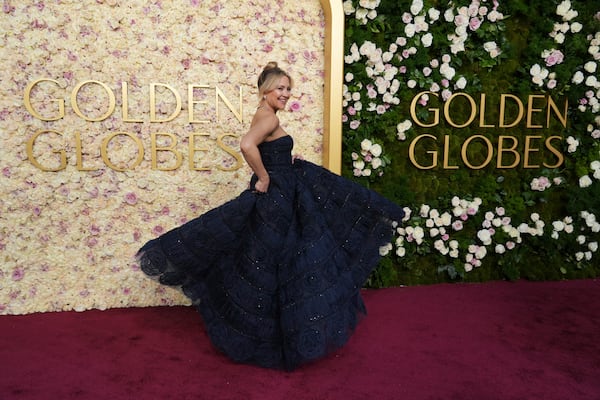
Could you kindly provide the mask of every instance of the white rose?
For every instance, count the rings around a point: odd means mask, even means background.
[[[590,186],[592,183],[592,182],[591,178],[587,175],[584,176],[579,178],[579,185],[581,188],[585,188]]]
[[[413,237],[416,241],[417,239],[417,243],[420,243],[424,237],[425,235],[424,229],[422,227],[418,226],[414,228]]]
[[[422,36],[421,41],[424,47],[430,47],[433,41],[433,35],[430,33],[428,33]]]
[[[484,245],[488,245],[491,244],[491,235],[489,230],[485,229],[484,230],[480,230],[477,234],[478,237]]]
[[[369,151],[372,146],[372,142],[368,139],[364,139],[361,143],[361,149],[365,151]]]
[[[475,253],[475,258],[479,260],[483,259],[487,254],[487,250],[485,246],[480,246]]]
[[[365,165],[364,161],[360,160],[357,160],[353,162],[353,166],[355,169],[362,170],[364,169]]]
[[[385,256],[388,254],[392,247],[391,243],[380,247],[379,250],[379,252],[380,256],[384,257]]]
[[[559,232],[563,230],[565,226],[563,222],[561,221],[555,221],[552,223],[553,227],[554,231],[555,231]]]
[[[452,8],[448,9],[444,12],[444,20],[447,22],[452,22],[454,21],[454,17],[453,10]]]
[[[410,8],[411,13],[416,16],[422,10],[423,6],[423,2],[420,0],[414,0]]]
[[[371,164],[374,169],[376,169],[382,166],[382,160],[378,157],[376,157],[372,159]]]
[[[571,4],[570,0],[564,0],[564,1],[560,3],[557,7],[556,12],[557,15],[562,16],[564,17],[571,8]]]
[[[582,24],[578,22],[575,22],[571,24],[570,28],[571,32],[576,33],[580,32],[581,31],[583,27]]]
[[[440,11],[434,8],[430,8],[428,11],[428,14],[431,21],[433,22],[438,20],[440,16]]]
[[[563,18],[565,21],[569,21],[578,16],[578,11],[572,9],[570,10],[569,10]]]
[[[585,81],[585,84],[590,87],[594,87],[594,88],[598,86],[598,81],[596,76],[592,75],[591,75],[587,77]]]
[[[558,32],[555,36],[554,38],[555,42],[559,44],[563,44],[565,39],[565,35],[561,32]]]
[[[582,83],[584,79],[584,76],[582,72],[581,71],[577,71],[573,76],[572,81],[573,83],[578,84]]]
[[[373,156],[378,157],[382,154],[382,149],[381,145],[377,144],[374,144],[370,147],[370,151]]]
[[[353,7],[352,2],[351,0],[347,0],[343,2],[343,10],[345,14],[345,15],[349,15],[355,12],[355,8]]]
[[[367,18],[368,10],[361,8],[360,8],[356,11],[355,18],[358,20],[362,23],[365,24],[367,23]]]

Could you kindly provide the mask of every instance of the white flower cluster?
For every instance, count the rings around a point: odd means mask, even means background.
[[[402,141],[406,140],[406,133],[412,126],[412,122],[409,120],[405,120],[397,125],[397,138]]]
[[[533,178],[530,184],[531,189],[535,191],[539,191],[542,192],[552,186],[552,184],[549,179],[550,178],[543,176],[539,176],[541,177]]]
[[[600,161],[596,160],[595,160],[590,163],[590,168],[592,171],[592,175],[596,180],[600,180]],[[589,175],[586,174],[579,178],[579,185],[581,188],[585,188],[591,186],[593,182]]]
[[[593,253],[597,252],[598,248],[598,242],[594,240],[589,240],[589,238],[579,232],[580,234],[576,237],[576,241],[582,248],[574,254],[576,262],[580,262],[584,260],[589,261],[593,258]],[[573,217],[566,217],[561,220],[554,221],[552,224],[553,229],[551,235],[552,239],[559,240],[561,233],[570,234],[574,234]],[[594,214],[587,211],[581,211],[580,216],[585,223],[585,225],[592,233],[596,233],[600,232],[600,222],[599,224]]]
[[[357,8],[354,8],[351,0],[347,0],[343,2],[343,9],[345,14],[348,15],[355,14],[355,18],[362,24],[367,24],[371,20],[375,19],[377,16],[376,8],[379,6],[380,0],[360,0]]]
[[[594,114],[600,112],[600,82],[597,77],[597,64],[600,59],[600,32],[596,32],[596,34],[588,37],[590,44],[588,48],[588,53],[592,59],[583,63],[582,68],[575,71],[570,81],[577,85],[584,83],[588,89],[580,100],[579,110],[585,111],[590,108]],[[531,78],[533,83],[540,87],[546,86],[549,90],[557,87],[556,73],[549,70],[549,68],[562,64],[565,56],[562,50],[554,48],[542,50],[541,57],[544,61],[544,65],[534,64],[530,69]],[[575,34],[579,33],[583,28],[583,24],[572,20],[579,15],[578,11],[574,10],[569,0],[565,0],[557,6],[556,11],[557,16],[561,17],[561,21],[554,23],[553,30],[549,34],[557,45],[564,45],[567,33]]]
[[[353,175],[359,177],[361,176],[368,177],[372,175],[374,171],[381,175],[383,174],[383,167],[385,167],[386,163],[382,156],[382,149],[381,145],[365,138],[361,143],[361,148],[360,153],[352,152],[353,168]]]
[[[591,59],[584,63],[582,70],[577,70],[573,76],[571,82],[577,85],[585,84],[586,88],[584,95],[579,102],[579,109],[582,113],[590,109],[592,113],[596,114],[600,113],[600,80],[598,80],[598,64],[600,61],[600,32],[596,32],[595,35],[590,35],[589,38],[590,44],[588,48],[588,53],[591,57]],[[596,126],[600,126],[600,123],[597,122]]]
[[[472,200],[461,199],[456,196],[452,199],[452,209],[448,211],[441,211],[423,203],[416,216],[412,216],[409,209],[405,209],[404,225],[396,229],[397,236],[394,241],[396,249],[395,254],[400,257],[406,257],[408,245],[421,246],[428,242],[432,241],[433,247],[439,254],[455,259],[459,259],[461,251],[465,251],[463,267],[467,273],[481,266],[484,259],[490,252],[489,248],[496,254],[501,255],[511,251],[524,241],[524,236],[539,237],[544,235],[546,224],[537,213],[531,213],[529,223],[523,222],[515,226],[503,207],[496,207],[494,211],[485,212],[481,228],[477,231],[476,236],[467,243],[461,243],[450,236],[463,229],[463,224],[479,213],[482,202],[478,197]],[[552,222],[551,238],[558,239],[560,233],[573,234],[575,230],[572,217],[566,217],[561,220]],[[576,259],[580,261],[584,259],[589,261],[598,247],[598,243],[580,234],[577,239],[580,244],[586,244],[586,250],[575,254]],[[600,233],[600,225],[594,214],[584,211],[580,215],[586,227],[593,233]],[[390,243],[380,249],[380,254],[385,255],[391,252],[394,246]]]
[[[468,32],[478,30],[486,19],[491,22],[496,22],[504,19],[503,14],[498,11],[499,2],[494,1],[494,5],[491,11],[486,6],[482,6],[478,0],[474,0],[469,6],[464,6],[457,9],[455,14],[453,8],[447,9],[444,14],[445,21],[454,23],[456,27],[454,33],[448,35],[448,39],[451,43],[451,52],[454,54],[465,51],[465,44],[468,38]],[[500,51],[494,42],[487,42],[484,47],[493,58],[497,57],[500,53]]]
[[[472,201],[460,199],[456,195],[452,201],[454,207],[452,211],[448,211],[442,212],[425,204],[421,206],[416,218],[420,221],[424,221],[424,227],[419,225],[406,227],[402,226],[398,227],[396,231],[398,235],[395,241],[396,249],[396,254],[401,257],[404,257],[406,253],[405,243],[414,243],[419,246],[428,238],[434,239],[433,246],[440,254],[455,258],[459,258],[459,243],[455,240],[450,240],[450,234],[454,231],[462,230],[463,224],[470,216],[476,215],[481,204],[481,199],[477,198]],[[405,221],[409,221],[411,217],[411,213],[405,210]]]
[[[393,106],[399,104],[400,100],[397,95],[403,81],[410,90],[418,86],[436,93],[440,92],[444,101],[451,96],[453,90],[463,90],[468,82],[463,76],[457,76],[453,61],[453,55],[463,52],[470,33],[477,31],[486,21],[491,23],[501,21],[504,17],[497,9],[499,4],[496,0],[491,10],[479,0],[473,0],[468,6],[450,7],[443,12],[433,7],[426,8],[422,0],[413,0],[409,8],[402,16],[404,36],[400,36],[385,49],[378,48],[374,43],[367,41],[361,44],[353,43],[345,57],[345,64],[364,63],[369,82],[354,82],[354,76],[346,76],[347,83],[344,87],[344,122],[350,121],[351,129],[357,129],[360,125],[360,120],[356,114],[364,107],[358,92],[365,90],[369,100],[365,110],[381,115],[385,113]],[[440,50],[440,59],[432,59],[425,65],[420,65],[416,68],[408,62],[413,59],[420,49],[426,49],[449,39],[453,43],[445,50]],[[343,3],[346,15],[356,14],[356,18],[365,23],[371,14],[375,16],[375,8],[379,5],[379,1],[361,1],[357,9],[348,0]],[[452,23],[455,31],[446,38],[436,38],[431,29],[433,24]],[[490,41],[483,46],[492,58],[497,57],[501,52],[495,42]],[[365,18],[364,12],[358,13],[364,9],[370,10]],[[399,140],[404,140],[402,134],[399,130]],[[409,75],[399,79],[403,75]]]

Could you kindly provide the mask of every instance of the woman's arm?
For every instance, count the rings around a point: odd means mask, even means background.
[[[262,193],[267,192],[270,181],[269,175],[264,166],[257,146],[264,141],[269,135],[276,130],[279,125],[278,118],[273,114],[267,114],[259,111],[261,113],[254,116],[254,120],[248,132],[242,138],[240,145],[240,149],[246,161],[256,175],[258,180],[255,186],[255,190]]]

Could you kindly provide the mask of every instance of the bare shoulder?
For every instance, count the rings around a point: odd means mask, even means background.
[[[258,110],[254,116],[249,129],[247,133],[243,136],[241,145],[244,146],[251,144],[256,146],[264,141],[279,128],[279,119],[274,113],[262,110]]]
[[[279,126],[279,119],[274,113],[267,111],[262,110],[258,110],[254,116],[250,128],[250,132],[258,134],[260,136],[265,137],[271,135]]]
[[[272,131],[276,129],[279,125],[279,119],[275,113],[263,109],[259,109],[255,114],[251,123],[251,127],[256,125],[260,125],[264,127],[272,127]]]

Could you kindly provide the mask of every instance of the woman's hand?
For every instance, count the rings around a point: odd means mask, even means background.
[[[268,190],[270,182],[270,178],[267,174],[266,178],[260,179],[258,179],[254,186],[254,191],[258,193],[266,193]]]
[[[294,154],[292,157],[292,164],[293,164],[295,160],[304,160],[303,156],[299,154]]]

